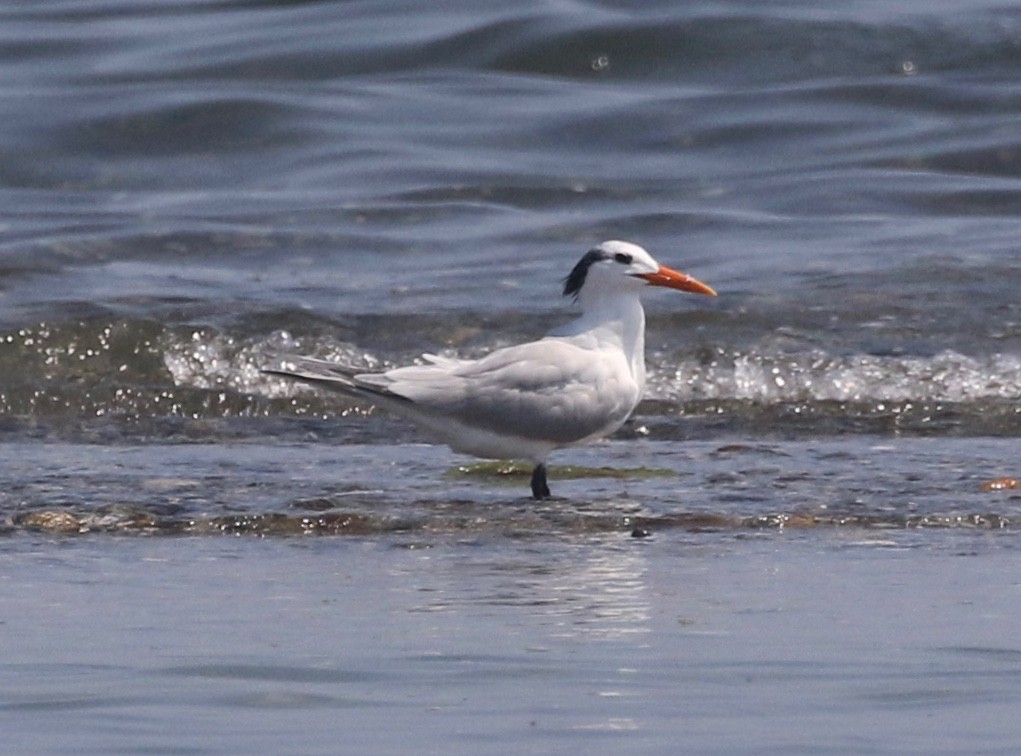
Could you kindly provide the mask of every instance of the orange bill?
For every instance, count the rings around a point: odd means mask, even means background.
[[[712,296],[716,296],[717,292],[711,287],[688,275],[660,265],[659,269],[656,273],[648,274],[637,274],[637,277],[644,279],[651,285],[664,287]]]

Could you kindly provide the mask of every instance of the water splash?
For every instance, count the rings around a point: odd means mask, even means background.
[[[305,354],[374,371],[418,360],[422,343],[395,338],[408,324],[379,318],[337,338],[333,327],[266,330],[263,321],[248,326],[167,326],[151,320],[95,320],[23,327],[0,336],[0,415],[16,428],[45,417],[50,428],[65,417],[69,428],[89,418],[138,424],[162,417],[198,421],[241,417],[300,416],[324,418],[367,409],[292,381],[264,374],[262,369],[279,365],[288,354]],[[723,346],[685,351],[681,356],[656,352],[649,356],[649,386],[639,415],[658,416],[659,432],[668,417],[704,417],[707,431],[720,432],[761,428],[783,415],[786,431],[834,433],[834,422],[856,417],[864,422],[840,427],[839,432],[930,432],[938,426],[962,435],[1010,435],[1018,432],[1021,414],[1021,355],[1005,352],[974,356],[951,350],[930,354],[835,354],[814,346],[795,351],[782,344],[757,348]],[[455,342],[447,349],[435,349],[464,326],[460,319],[435,323],[425,347],[452,356],[475,356],[497,345],[476,337],[468,344]],[[379,354],[362,348],[358,343],[382,344]],[[790,425],[792,406],[797,410],[796,426]]]
[[[672,369],[663,362],[652,366],[648,394],[658,399],[676,402],[711,399],[718,400],[739,400],[768,403],[817,401],[870,402],[942,401],[956,403],[1021,398],[1021,356],[1000,354],[977,358],[946,350],[931,357],[858,355],[834,356],[818,350],[802,354],[758,354],[718,350],[708,359],[687,359]]]
[[[163,361],[175,385],[210,390],[226,390],[246,394],[259,394],[273,398],[288,397],[307,389],[299,384],[270,377],[261,372],[265,368],[278,365],[286,355],[303,354],[354,366],[364,366],[367,371],[379,369],[381,363],[373,355],[348,343],[322,338],[313,341],[297,338],[287,331],[279,330],[266,337],[239,338],[213,329],[197,329],[184,341],[173,338],[168,339],[163,352]]]

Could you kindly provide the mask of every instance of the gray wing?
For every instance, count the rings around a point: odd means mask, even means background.
[[[419,410],[453,419],[464,425],[496,433],[553,442],[558,445],[569,444],[611,432],[626,420],[640,399],[640,390],[622,353],[585,348],[564,339],[548,338],[539,341],[498,350],[479,360],[451,364],[407,367],[376,375],[358,375],[355,380],[411,400]]]
[[[431,364],[402,367],[381,373],[361,373],[350,367],[310,357],[286,357],[284,367],[263,372],[292,378],[381,405],[409,417],[430,416],[480,430],[565,445],[610,433],[625,421],[639,401],[641,391],[621,353],[582,347],[567,339],[549,337],[539,341],[497,350],[478,360],[456,360],[425,355]]]

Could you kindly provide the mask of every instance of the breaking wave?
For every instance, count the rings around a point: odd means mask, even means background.
[[[301,334],[285,329],[234,329],[209,326],[164,326],[149,320],[103,320],[26,327],[0,335],[0,428],[37,427],[42,417],[52,426],[59,417],[72,426],[100,418],[109,423],[143,423],[162,418],[197,421],[237,418],[303,417],[325,419],[364,410],[341,398],[261,372],[289,354],[303,354],[375,370],[418,360],[418,346],[372,353],[354,342],[371,340],[371,335],[349,341],[323,332]],[[666,433],[691,432],[690,422],[703,416],[706,431],[768,431],[775,418],[797,416],[798,424],[784,429],[808,433],[918,431],[946,428],[958,435],[1007,435],[1021,432],[1021,356],[1007,353],[972,356],[952,351],[921,355],[829,354],[821,350],[787,353],[725,348],[699,348],[680,357],[650,354],[647,398],[637,414],[665,425],[682,416],[690,426]],[[494,345],[472,344],[443,352],[472,356]],[[848,419],[863,421],[835,428],[834,423]]]
[[[649,394],[655,398],[679,402],[710,399],[727,399],[760,402],[838,401],[843,402],[882,401],[937,401],[963,403],[994,399],[998,400],[1021,399],[1021,356],[998,354],[976,358],[948,350],[930,357],[857,355],[835,356],[819,351],[793,355],[775,355],[740,352],[730,353],[720,350],[709,358],[686,360],[672,370],[662,364],[652,366]]]

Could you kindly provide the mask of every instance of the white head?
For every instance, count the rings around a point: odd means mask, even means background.
[[[601,298],[610,294],[628,291],[638,292],[645,286],[652,285],[715,296],[716,292],[712,288],[692,277],[661,265],[643,248],[635,244],[622,241],[605,241],[585,254],[564,281],[563,295],[572,297],[583,302],[593,297]]]

